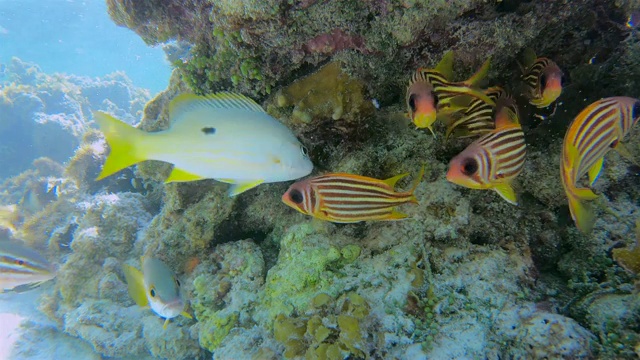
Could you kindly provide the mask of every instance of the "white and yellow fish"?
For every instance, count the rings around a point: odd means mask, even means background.
[[[11,290],[22,285],[32,284],[36,285],[54,278],[56,274],[54,267],[41,255],[35,251],[20,244],[8,241],[0,241],[0,293],[6,290]]]
[[[104,134],[111,149],[98,180],[127,167],[146,160],[157,160],[172,163],[175,167],[165,182],[184,182],[210,178],[232,184],[230,196],[237,195],[262,183],[278,182],[298,179],[309,174],[313,168],[306,149],[288,128],[266,113],[257,103],[243,95],[223,92],[204,96],[182,94],[172,100],[169,106],[169,116],[172,123],[169,129],[152,133],[144,132],[101,112],[95,112],[94,117]]]
[[[191,315],[184,311],[185,305],[180,289],[181,285],[179,281],[172,270],[160,260],[150,257],[142,257],[142,272],[131,266],[127,265],[123,265],[123,271],[125,275],[128,286],[128,292],[136,304],[144,308],[150,307],[158,316],[166,319],[162,328],[166,328],[171,319],[180,315],[192,319]]]

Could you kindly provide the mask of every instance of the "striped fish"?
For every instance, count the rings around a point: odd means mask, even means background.
[[[481,99],[473,99],[470,103],[463,116],[451,123],[447,129],[446,138],[449,138],[452,134],[459,138],[463,138],[477,136],[485,134],[495,129],[495,114],[506,108],[511,111],[513,117],[519,118],[519,110],[515,101],[505,90],[500,87],[493,87],[486,90],[485,94],[495,103],[495,107]]]
[[[495,115],[495,129],[480,138],[471,144],[462,152],[451,160],[446,177],[452,183],[474,189],[493,189],[504,199],[512,204],[517,205],[517,198],[511,184],[512,180],[519,175],[523,168],[526,154],[526,145],[524,139],[524,134],[518,120],[509,108],[505,107]]]
[[[29,284],[38,284],[49,280],[55,277],[55,272],[52,265],[42,256],[33,250],[17,243],[5,241],[0,241],[0,294],[4,290],[11,290],[18,286]]]
[[[612,148],[617,150],[628,157],[628,152],[622,145],[620,141],[629,133],[632,127],[640,117],[640,100],[628,97],[613,97],[601,99],[587,106],[571,123],[563,141],[561,165],[561,178],[568,200],[571,215],[578,229],[585,233],[592,231],[594,220],[594,214],[592,208],[584,201],[596,199],[597,196],[590,188],[578,187],[578,182],[584,175],[588,173],[589,183],[592,187],[601,172],[605,154]]]
[[[418,203],[413,194],[423,175],[424,171],[424,166],[409,192],[397,192],[393,189],[398,181],[409,174],[405,173],[385,180],[344,173],[332,173],[300,181],[293,184],[281,198],[284,203],[304,214],[313,216],[320,219],[337,223],[349,223],[379,220],[385,221],[405,219],[407,215],[393,210],[397,206],[407,203]]]
[[[455,101],[468,98],[478,98],[493,105],[493,101],[481,91],[473,88],[477,83],[485,77],[491,60],[489,58],[472,77],[462,82],[452,82],[448,80],[452,74],[453,53],[448,51],[435,69],[420,68],[412,74],[406,93],[406,102],[408,110],[408,116],[418,128],[428,128],[435,135],[432,128],[438,114],[452,113],[461,110],[456,107]]]
[[[537,58],[535,54],[532,50],[528,49],[525,52],[525,66],[522,67],[523,71],[522,79],[527,88],[526,96],[528,97],[531,104],[539,108],[543,108],[548,106],[554,102],[561,95],[562,87],[563,74],[561,70],[555,62],[545,57]]]

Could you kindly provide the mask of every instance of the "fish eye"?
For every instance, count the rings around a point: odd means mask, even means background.
[[[154,288],[152,288],[151,287],[150,292],[151,297],[155,297],[156,296],[156,292]]]
[[[24,265],[25,261],[24,263],[24,260],[20,259],[16,259],[18,260],[15,260],[15,264],[19,265],[20,266]]]
[[[301,151],[303,155],[303,156],[308,157],[309,155],[308,149],[305,146],[301,145]]]
[[[290,192],[289,196],[291,200],[292,201],[297,204],[301,204],[302,203],[304,199],[302,193],[299,191],[294,189]]]
[[[546,75],[544,74],[543,73],[540,77],[540,85],[543,90],[546,87],[547,79]]]
[[[463,161],[462,166],[462,173],[465,175],[470,176],[476,173],[478,169],[478,164],[476,160],[472,158],[468,158]]]
[[[416,96],[417,95],[413,94],[411,95],[410,95],[408,104],[412,112],[415,112],[416,110],[415,98]]]
[[[634,105],[632,111],[632,119],[636,119],[640,117],[640,101],[636,101]]]

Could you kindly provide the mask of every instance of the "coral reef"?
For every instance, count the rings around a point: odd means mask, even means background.
[[[177,39],[170,87],[143,107],[118,75],[104,83],[82,86],[78,80],[65,80],[79,97],[69,108],[98,107],[122,116],[118,109],[128,110],[128,121],[149,132],[169,127],[168,102],[179,93],[234,90],[263,99],[268,111],[297,131],[319,172],[342,171],[380,178],[416,171],[425,164],[425,178],[415,191],[418,205],[405,207],[410,218],[404,221],[339,225],[314,221],[279,203],[288,184],[267,184],[233,199],[225,196],[226,186],[211,180],[164,185],[171,165],[150,161],[99,182],[93,181],[107,150],[99,133],[85,130],[86,119],[81,122],[82,143],[64,171],[51,160],[37,160],[33,169],[0,184],[0,200],[19,204],[28,188],[59,178],[63,191],[49,200],[41,195],[43,205],[27,215],[18,234],[35,247],[47,248],[61,268],[54,289],[42,301],[41,308],[57,325],[57,329],[87,342],[103,357],[253,359],[426,358],[630,358],[638,355],[640,319],[632,224],[639,212],[638,168],[615,153],[609,153],[595,191],[602,196],[593,202],[598,214],[593,234],[580,234],[572,224],[558,172],[562,137],[568,123],[582,108],[600,96],[640,95],[639,34],[623,25],[628,14],[640,6],[637,1],[606,2],[587,0],[564,2],[495,1],[251,1],[247,2],[178,0],[140,2],[108,0],[113,20],[136,31],[148,44]],[[448,49],[456,51],[456,73],[470,72],[490,54],[494,58],[489,81],[517,88],[516,54],[527,46],[555,60],[569,76],[557,109],[534,110],[524,104],[522,120],[527,142],[527,161],[515,185],[520,206],[507,205],[495,193],[469,190],[445,181],[447,162],[467,145],[464,140],[446,141],[414,129],[402,115],[407,74],[419,66],[430,66]],[[163,332],[160,318],[129,300],[120,267],[152,252],[177,272],[195,320],[178,318]],[[28,104],[36,113],[46,98],[27,96],[43,75],[35,67],[21,67],[13,90],[3,89],[4,98]],[[637,129],[624,141],[637,159],[640,136]],[[88,95],[102,91],[117,107],[100,97]],[[131,109],[118,105],[129,100]],[[383,107],[375,110],[372,98]]]
[[[131,123],[136,122],[145,104],[150,98],[148,91],[134,86],[131,81],[124,73],[118,72],[97,79],[60,74],[50,75],[42,72],[36,65],[24,62],[14,57],[7,66],[5,82],[0,90],[0,156],[5,159],[10,159],[3,168],[0,178],[14,176],[27,169],[29,164],[36,158],[45,156],[62,163],[70,158],[79,144],[84,133],[90,128],[91,112],[95,110],[102,110],[111,112]],[[31,144],[29,147],[21,146],[26,143]]]

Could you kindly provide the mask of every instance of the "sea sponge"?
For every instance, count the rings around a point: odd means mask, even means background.
[[[343,71],[340,62],[331,62],[312,74],[296,81],[278,93],[276,97],[277,105],[281,107],[293,106],[292,117],[294,121],[308,123],[317,118],[331,118],[336,121],[341,119],[349,121],[370,115],[375,109],[372,103],[365,95],[364,82],[351,77]]]

